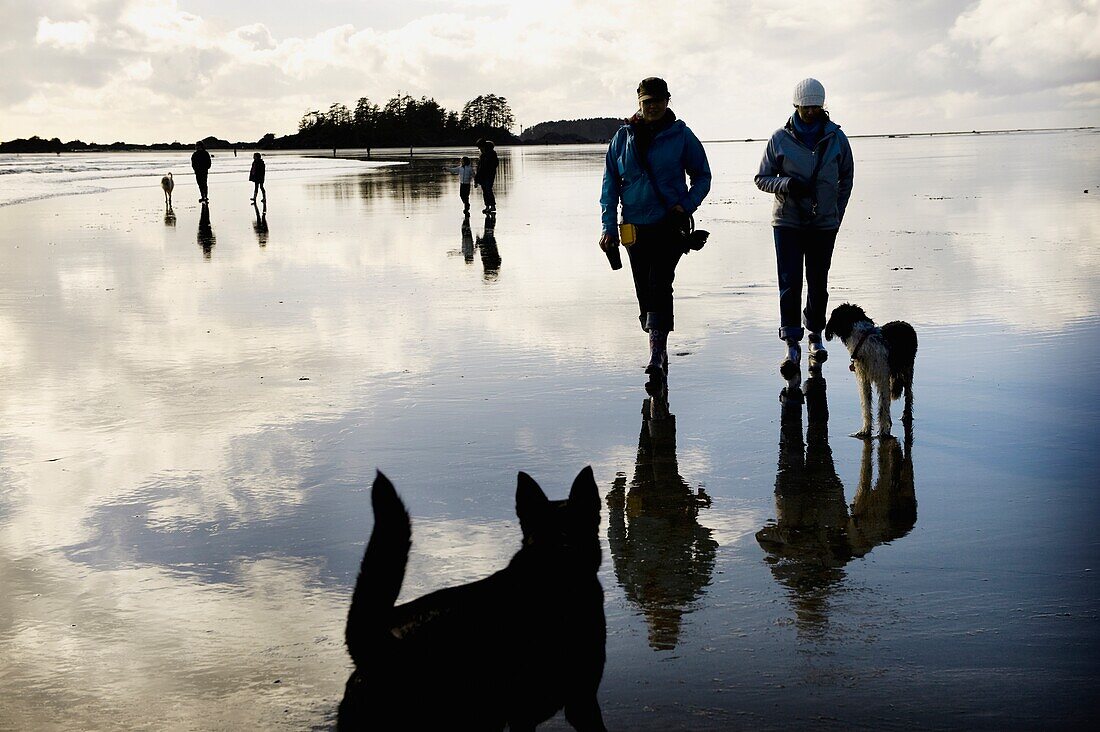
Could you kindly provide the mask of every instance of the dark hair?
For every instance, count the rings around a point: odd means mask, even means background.
[[[464,165],[468,165],[471,163],[471,159],[467,156],[463,156],[461,159],[462,164]]]

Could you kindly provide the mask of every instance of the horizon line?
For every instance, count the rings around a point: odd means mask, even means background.
[[[954,136],[985,134],[1006,134],[1044,132],[1075,131],[1098,130],[1100,126],[1075,126],[1069,127],[1019,128],[979,130],[964,130],[929,132],[908,132],[856,134],[846,135],[850,139],[863,139],[880,138]],[[171,145],[178,144],[190,147],[195,143],[183,143],[175,140],[171,142],[135,143],[120,141],[108,143],[86,142],[87,145],[106,146],[121,144],[148,147],[159,145]],[[757,142],[766,141],[768,137],[704,139],[703,143],[724,143]],[[41,140],[48,141],[60,137],[45,138],[37,135],[26,138],[15,138],[6,141],[0,140],[0,144],[5,144],[19,140],[28,140],[36,137]],[[238,141],[230,144],[236,147],[243,145],[253,146],[258,143]],[[542,143],[545,144],[602,144],[600,141],[591,143]],[[515,145],[508,143],[502,143],[497,147],[510,147]],[[556,122],[584,121],[583,120],[560,120]],[[303,149],[328,149],[327,146],[322,148],[300,148]],[[435,145],[424,145],[419,147],[438,147]],[[460,145],[452,146],[437,146],[439,147],[464,147]],[[393,149],[403,149],[405,146],[397,146]],[[23,153],[1,153],[5,154],[25,154]],[[388,149],[380,146],[379,150]],[[353,147],[343,149],[359,149]]]

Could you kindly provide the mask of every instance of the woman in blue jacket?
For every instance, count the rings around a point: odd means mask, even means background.
[[[621,202],[623,223],[633,225],[634,243],[626,243],[639,307],[641,327],[649,333],[650,357],[645,372],[663,380],[668,370],[667,337],[674,328],[672,288],[676,266],[684,251],[681,232],[690,216],[710,191],[711,173],[705,152],[698,138],[668,107],[670,97],[666,81],[652,76],[643,80],[638,87],[639,110],[612,138],[606,156],[601,199],[603,231],[598,244],[606,253],[620,246],[618,211]]]
[[[828,300],[827,281],[835,241],[852,191],[854,167],[850,145],[845,135],[824,109],[825,93],[823,85],[815,79],[807,78],[796,85],[793,97],[795,111],[785,125],[770,138],[755,181],[758,189],[775,195],[772,220],[780,295],[780,337],[786,344],[784,363],[800,364],[801,355],[800,342],[807,328],[811,366],[823,363],[827,356],[820,337],[825,325]],[[801,322],[798,316],[802,298],[803,265],[808,292]]]

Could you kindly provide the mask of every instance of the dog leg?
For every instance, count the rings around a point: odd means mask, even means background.
[[[590,730],[597,732],[606,732],[606,728],[602,719],[602,714],[595,693],[591,697],[566,704],[564,708],[564,713],[567,721],[579,732]]]
[[[887,377],[884,382],[878,384],[879,405],[878,414],[878,422],[879,426],[878,437],[881,439],[891,439],[892,422],[890,412],[891,401],[889,378]]]
[[[872,405],[872,385],[870,380],[860,367],[857,366],[856,376],[860,393],[863,423],[860,431],[852,434],[851,437],[863,438],[867,438],[871,436],[872,423],[871,417]]]
[[[914,377],[911,370],[906,376],[906,383],[904,387],[904,408],[902,418],[902,422],[907,425],[911,423],[913,419],[912,415],[913,401],[912,382]]]

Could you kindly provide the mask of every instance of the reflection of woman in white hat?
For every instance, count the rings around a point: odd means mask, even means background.
[[[826,322],[828,301],[827,280],[835,241],[853,186],[853,159],[848,139],[824,108],[826,91],[819,80],[808,77],[796,85],[793,97],[795,111],[785,125],[770,138],[755,181],[758,188],[775,196],[772,219],[780,294],[780,338],[785,341],[787,348],[784,360],[799,364],[801,356],[800,340],[808,329],[811,365],[823,363],[828,355],[822,345],[821,334]],[[799,319],[802,296],[803,266],[808,290],[806,304]]]

